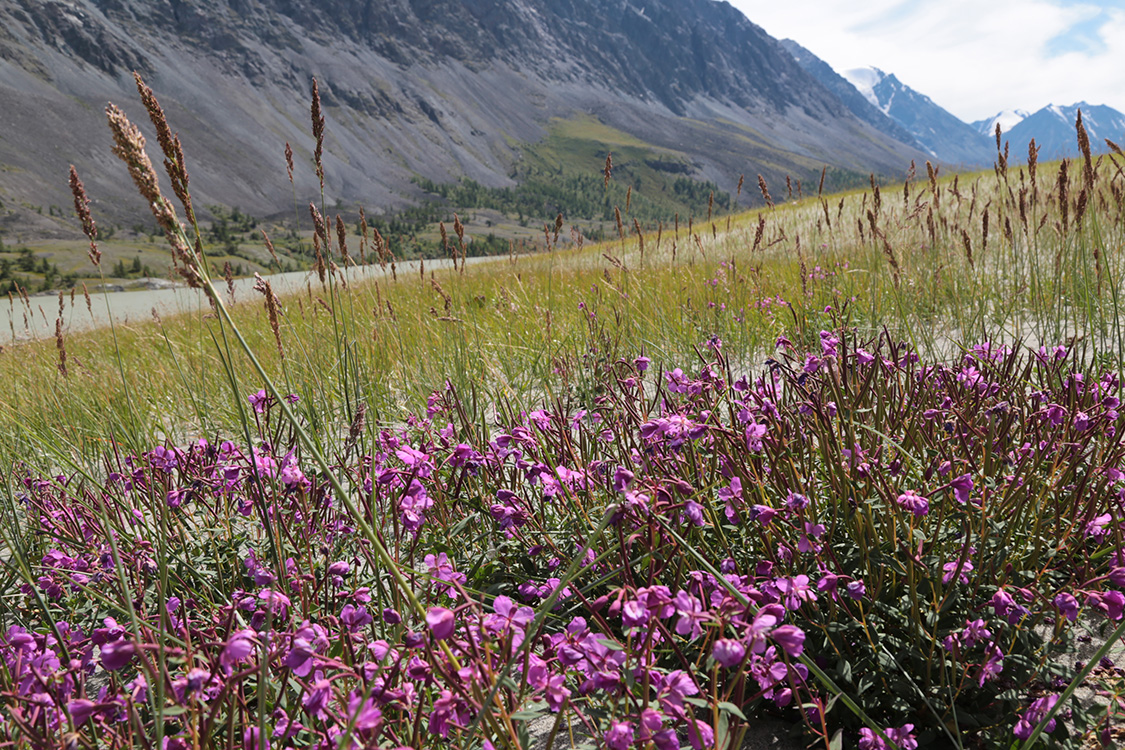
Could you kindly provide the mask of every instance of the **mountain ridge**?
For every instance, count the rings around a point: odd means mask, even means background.
[[[741,173],[761,173],[771,182],[813,177],[825,163],[846,171],[898,174],[919,153],[864,124],[788,56],[779,43],[725,2],[709,0],[651,0],[642,7],[623,0],[503,0],[496,2],[437,0],[158,0],[0,0],[0,125],[0,196],[9,228],[23,220],[38,232],[73,231],[72,225],[37,217],[26,206],[66,205],[65,168],[73,160],[100,209],[122,223],[138,213],[120,166],[113,163],[100,108],[111,99],[145,127],[129,74],[136,68],[153,88],[183,139],[198,204],[216,203],[264,214],[291,210],[292,194],[280,154],[288,141],[306,164],[313,147],[307,124],[308,88],[317,77],[329,120],[326,162],[329,199],[382,211],[419,200],[415,177],[444,181],[466,177],[490,186],[510,185],[522,145],[543,139],[550,118],[590,116],[691,163],[693,176],[733,187]],[[295,175],[297,195],[313,195],[318,187],[307,168]]]

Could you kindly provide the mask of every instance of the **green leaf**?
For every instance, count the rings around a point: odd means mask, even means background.
[[[746,717],[740,709],[735,704],[723,701],[717,704],[717,706],[720,710],[731,714],[743,721],[747,721]]]
[[[612,651],[623,651],[625,648],[615,641],[603,638],[599,638],[595,641]]]

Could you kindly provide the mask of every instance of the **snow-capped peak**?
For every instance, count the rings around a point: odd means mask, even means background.
[[[995,131],[996,125],[999,124],[1002,132],[1004,133],[1008,132],[1019,123],[1030,115],[1027,111],[1019,109],[1012,110],[1003,110],[993,117],[983,122],[980,126],[980,131],[986,135],[992,135]]]
[[[841,74],[850,83],[875,107],[882,108],[874,89],[887,75],[878,68],[870,67],[848,69]]]

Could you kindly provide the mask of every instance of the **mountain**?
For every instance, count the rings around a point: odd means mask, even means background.
[[[970,123],[972,127],[983,135],[994,137],[996,125],[1000,125],[1002,133],[1006,133],[1029,115],[1027,111],[1019,109],[1013,110],[1002,110],[997,115]]]
[[[1019,161],[1025,161],[1029,142],[1033,137],[1039,149],[1039,159],[1046,160],[1074,157],[1079,154],[1075,127],[1078,111],[1081,110],[1084,126],[1089,136],[1092,150],[1097,153],[1104,153],[1109,150],[1105,142],[1106,137],[1120,145],[1125,139],[1125,115],[1111,107],[1082,102],[1069,106],[1049,105],[1026,117],[1001,136],[1009,142],[1011,151]]]
[[[329,203],[363,204],[371,214],[420,200],[419,178],[442,182],[468,177],[486,186],[510,186],[527,149],[548,137],[559,122],[570,125],[603,153],[627,142],[671,169],[733,189],[740,175],[762,173],[772,185],[789,175],[809,181],[827,164],[844,174],[898,174],[920,153],[862,122],[786,53],[779,43],[725,2],[710,0],[309,0],[0,0],[0,219],[7,231],[43,234],[73,232],[66,181],[68,163],[76,164],[100,215],[124,224],[151,221],[130,187],[125,169],[112,155],[103,110],[107,100],[119,105],[151,135],[130,74],[137,69],[156,93],[182,139],[197,205],[220,204],[260,215],[292,211],[294,198],[282,154],[287,141],[297,153],[296,194],[299,205],[320,193],[310,163],[309,96],[311,78],[317,77],[328,121],[325,162]]]
[[[852,114],[862,121],[874,127],[881,132],[900,142],[919,149],[923,148],[908,130],[870,101],[850,82],[813,53],[791,39],[784,39],[781,44],[807,72],[842,101]]]
[[[909,131],[932,157],[952,166],[976,166],[993,163],[995,148],[988,138],[935,103],[928,97],[903,84],[895,75],[886,73],[876,68],[859,68],[846,71],[842,74],[870,103]]]

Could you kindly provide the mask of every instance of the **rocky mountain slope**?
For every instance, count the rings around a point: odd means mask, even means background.
[[[909,131],[932,157],[955,166],[971,166],[991,163],[996,151],[989,139],[935,103],[927,96],[905,85],[893,74],[887,74],[876,68],[863,68],[845,71],[843,75],[875,106]]]
[[[553,118],[589,118],[628,135],[691,174],[733,189],[741,172],[783,182],[786,173],[809,180],[827,163],[841,170],[898,175],[920,153],[860,120],[788,55],[776,41],[724,2],[709,0],[337,0],[0,0],[0,220],[10,235],[72,232],[66,185],[67,164],[76,163],[101,216],[120,223],[151,222],[111,152],[103,111],[106,101],[118,103],[150,134],[134,90],[130,71],[139,70],[154,89],[183,141],[197,204],[236,206],[259,215],[293,210],[294,194],[286,175],[283,150],[288,141],[297,153],[296,197],[299,204],[316,195],[308,111],[310,78],[317,77],[328,117],[326,167],[328,200],[377,212],[418,200],[417,176],[443,182],[466,176],[491,187],[508,184],[524,145],[543,139]]]
[[[781,40],[782,45],[806,71],[839,98],[858,119],[871,125],[881,132],[903,143],[921,149],[922,147],[911,132],[873,103],[850,82],[813,53],[791,39]]]
[[[1084,126],[1089,136],[1092,149],[1097,153],[1105,153],[1110,150],[1105,142],[1107,138],[1121,146],[1125,140],[1125,114],[1111,107],[1080,102],[1069,106],[1049,105],[1025,117],[1003,134],[1003,138],[1009,142],[1011,151],[1021,161],[1025,161],[1029,142],[1033,137],[1039,149],[1039,159],[1071,158],[1079,155],[1074,128],[1078,112],[1082,112]]]
[[[835,94],[856,117],[900,141],[922,147],[933,160],[954,166],[977,167],[990,165],[996,159],[995,126],[1000,125],[1004,142],[1008,141],[1011,163],[1026,162],[1028,145],[1033,137],[1040,149],[1040,158],[1044,160],[1078,156],[1075,122],[1080,108],[1094,149],[1097,153],[1107,153],[1106,137],[1120,144],[1125,138],[1125,115],[1110,107],[1082,102],[1068,106],[1049,105],[1031,114],[1024,110],[1001,111],[993,117],[966,124],[924,95],[903,84],[893,75],[874,68],[851,69],[840,75],[821,59],[792,40],[784,40],[782,44],[802,67]]]

